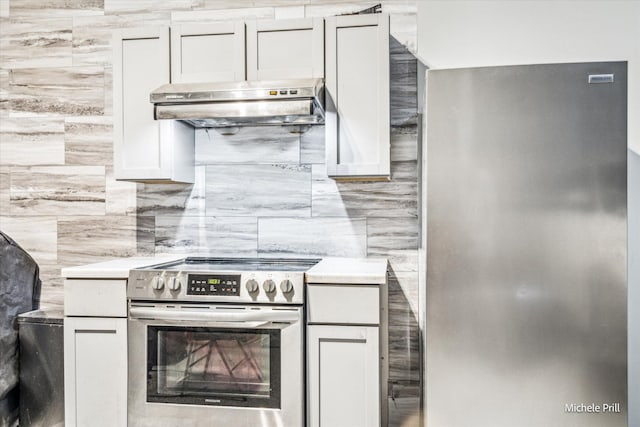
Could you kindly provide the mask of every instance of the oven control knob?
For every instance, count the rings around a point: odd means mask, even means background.
[[[246,287],[247,291],[251,294],[257,292],[258,292],[259,286],[258,282],[257,281],[253,279],[249,279],[246,283]]]
[[[293,284],[289,279],[285,279],[280,283],[280,287],[281,291],[285,294],[289,293],[293,291]]]
[[[175,277],[173,277],[168,279],[168,288],[172,291],[178,291],[180,288],[181,286],[181,282]]]
[[[266,293],[271,293],[275,292],[276,286],[275,282],[273,280],[269,279],[263,282],[263,288]]]
[[[164,282],[163,278],[158,276],[153,279],[152,286],[153,289],[159,291],[163,289],[164,287]]]

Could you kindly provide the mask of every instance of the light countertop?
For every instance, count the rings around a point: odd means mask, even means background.
[[[381,284],[386,283],[387,273],[387,260],[383,258],[335,258],[331,257],[323,259],[306,273],[306,279],[308,283],[364,284]],[[128,279],[130,269],[148,266],[161,263],[173,261],[183,258],[186,256],[177,254],[152,257],[139,257],[123,258],[102,262],[74,267],[62,268],[61,276],[68,279],[84,279],[88,278],[101,279]]]
[[[130,269],[143,267],[161,263],[168,262],[184,258],[186,256],[177,254],[175,255],[168,255],[153,257],[139,257],[121,258],[108,261],[90,264],[74,267],[62,268],[61,273],[62,278],[75,279],[85,278],[102,279],[124,279],[128,278]]]
[[[386,284],[388,263],[386,258],[324,258],[319,263],[306,272],[306,279],[307,283],[324,283],[347,284]]]

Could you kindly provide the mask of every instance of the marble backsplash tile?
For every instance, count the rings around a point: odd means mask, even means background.
[[[8,117],[10,108],[9,107],[9,70],[3,69],[0,68],[0,118]]]
[[[41,282],[41,299],[40,308],[43,309],[49,308],[56,309],[63,309],[64,293],[64,281],[60,274],[61,272],[61,266],[58,264],[45,264],[39,263],[39,275]]]
[[[409,125],[407,126],[396,126],[391,128],[390,135],[391,150],[390,154],[392,162],[409,161],[418,161],[418,125]]]
[[[308,131],[300,135],[300,164],[325,164],[325,126],[312,126]]]
[[[82,116],[80,117],[69,117],[64,120],[64,135],[65,157],[65,164],[70,165],[100,165],[111,166],[113,162],[113,121],[111,116]]]
[[[106,116],[113,116],[113,93],[112,89],[113,85],[113,68],[109,66],[104,68],[104,109],[103,114]]]
[[[418,285],[419,279],[417,271],[410,271],[406,272],[402,271],[398,271],[391,265],[390,280],[395,283],[393,284],[398,286],[398,290],[406,300],[406,304],[401,301],[396,301],[402,303],[397,307],[407,311],[411,318],[417,322],[419,316],[418,297],[419,287]]]
[[[403,250],[397,250],[381,248],[368,248],[366,256],[387,258],[392,268],[398,272],[418,272],[419,251],[415,249]]]
[[[297,6],[309,3],[309,0],[244,0],[240,2],[236,0],[202,0],[202,8],[207,9],[231,9],[240,6],[247,8],[260,8],[267,7],[290,6]]]
[[[417,60],[406,47],[393,37],[390,37],[390,103],[391,125],[398,126],[417,125]]]
[[[118,0],[104,0],[104,14],[142,14],[154,11],[161,11],[190,10],[198,6],[202,3],[202,0],[138,0],[134,1]]]
[[[263,128],[255,127],[239,128],[237,133],[233,135],[222,135],[218,129],[196,130],[196,158],[197,164],[230,163],[283,163],[298,164],[300,160],[300,135],[290,133],[285,127],[274,127],[267,132]]]
[[[417,161],[391,162],[391,181],[357,182],[337,181],[327,177],[324,165],[313,165],[312,200],[312,216],[342,216],[365,217],[417,217]]]
[[[260,256],[273,257],[310,257],[325,256],[362,257],[366,255],[366,218],[258,218],[258,251]]]
[[[102,261],[110,259],[140,255],[153,255],[155,242],[155,217],[117,216],[86,216],[67,216],[58,218],[58,262],[63,265],[77,265]]]
[[[5,215],[9,215],[10,191],[10,174],[11,168],[3,166],[0,166],[0,216]]]
[[[97,65],[111,68],[112,60],[112,39],[114,29],[149,26],[170,26],[170,11],[152,10],[145,13],[121,14],[98,16],[77,16],[73,18],[72,35],[72,62],[74,66],[92,66]]]
[[[66,67],[72,65],[71,57],[72,41],[72,18],[55,18],[42,14],[40,18],[27,20],[11,18],[2,21],[0,45],[0,63],[3,68],[11,69],[45,67]],[[22,2],[11,1],[11,5]],[[26,4],[30,0],[25,0]]]
[[[32,167],[13,168],[11,175],[10,188],[10,215],[105,215],[105,166],[32,166]]]
[[[272,164],[264,165],[246,165],[220,164],[206,166],[206,215],[211,216],[310,216],[311,210],[311,170],[309,166],[301,165]]]
[[[74,17],[72,25],[72,64],[75,66],[106,66],[111,65],[112,61],[112,46],[111,46],[114,29],[119,27],[120,20],[119,17],[115,16],[102,16]]]
[[[237,8],[238,4],[236,1],[235,8],[208,10],[197,10],[189,12],[177,11],[171,13],[171,22],[175,24],[192,23],[202,23],[220,21],[240,20],[259,19],[274,19],[274,7],[255,7]]]
[[[425,426],[421,415],[422,413],[419,392],[419,386],[415,385],[409,390],[413,393],[407,396],[403,395],[399,396],[389,402],[388,411],[389,416],[388,427],[420,427]]]
[[[370,217],[367,221],[367,246],[369,251],[384,252],[390,250],[418,249],[419,245],[419,229],[418,218],[414,217],[394,217],[384,218]]]
[[[389,314],[390,318],[389,327],[389,340],[390,378],[395,381],[400,380],[419,381],[420,358],[419,354],[420,338],[420,331],[418,317],[405,307],[409,301],[409,296],[405,294],[405,290],[400,288],[393,280],[390,280],[389,289]]]
[[[418,302],[418,285],[419,279],[417,271],[409,272],[398,272],[391,263],[388,286],[389,322],[389,342],[390,380],[395,381],[411,381],[419,384],[420,354],[419,356],[420,336]]]
[[[0,121],[0,164],[25,165],[61,165],[65,163],[64,152],[64,141],[65,135],[64,122],[62,118],[38,117],[19,118],[11,117],[3,117]]]
[[[62,16],[93,15],[103,15],[104,0],[10,0],[10,16],[20,17],[24,18],[34,16],[38,17],[45,16],[53,17]]]
[[[56,217],[45,216],[29,217],[2,216],[0,219],[0,229],[14,240],[26,251],[31,255],[38,264],[55,264],[57,261],[57,222]],[[37,233],[32,232],[37,229]]]
[[[144,184],[141,184],[133,182],[116,180],[114,176],[114,170],[112,166],[107,166],[105,169],[105,207],[106,215],[135,215],[137,212],[137,194],[138,188],[142,188]]]
[[[137,195],[137,214],[143,216],[166,215],[180,216],[184,215],[193,216],[205,216],[205,211],[206,201],[205,186],[206,170],[205,166],[195,166],[195,178],[193,184],[183,184],[179,183],[171,184],[159,184],[151,183],[139,184]]]
[[[389,327],[389,350],[390,370],[389,375],[391,380],[395,381],[400,380],[412,380],[418,382],[420,378],[419,373],[420,359],[419,355],[420,335],[420,330],[417,318],[415,319],[403,309],[398,306],[407,300],[403,297],[399,296],[400,291],[390,291],[390,299],[397,299],[396,308],[390,306],[389,311],[390,320]]]
[[[102,115],[104,107],[104,90],[103,67],[69,67],[67,68],[36,68],[12,70],[10,74],[10,101],[11,115],[17,117],[38,115],[51,116],[69,116]]]
[[[156,254],[188,253],[210,256],[252,257],[257,256],[257,217],[215,217],[195,216],[169,217],[157,216],[155,226],[155,247]]]

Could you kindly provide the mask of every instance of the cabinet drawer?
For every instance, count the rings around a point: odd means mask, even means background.
[[[64,312],[65,316],[87,316],[110,317],[127,317],[126,294],[126,288],[127,280],[115,280],[67,279],[64,283]]]
[[[367,324],[378,325],[380,320],[380,287],[376,285],[323,285],[309,284],[307,288],[308,314],[308,322],[313,323],[340,324]]]

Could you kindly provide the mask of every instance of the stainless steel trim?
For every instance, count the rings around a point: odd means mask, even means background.
[[[154,308],[130,307],[129,313],[129,317],[133,319],[143,318],[161,320],[191,321],[208,322],[232,322],[236,323],[253,322],[259,321],[264,323],[273,322],[293,322],[301,320],[297,311],[283,311],[246,310],[238,312],[221,312],[210,310],[191,310],[183,308],[173,309]]]

